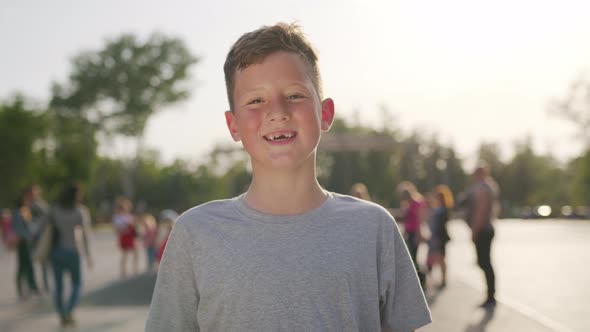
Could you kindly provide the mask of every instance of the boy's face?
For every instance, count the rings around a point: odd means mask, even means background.
[[[300,56],[294,53],[280,51],[269,55],[261,63],[253,64],[241,71],[236,72],[235,78],[234,101],[234,111],[225,112],[227,125],[234,140],[241,141],[252,159],[253,167],[291,168],[299,166],[306,161],[314,161],[315,154],[321,131],[327,131],[332,123],[334,115],[334,104],[330,98],[320,102],[315,88],[308,74],[308,68]]]

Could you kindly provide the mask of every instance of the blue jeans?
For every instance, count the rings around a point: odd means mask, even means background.
[[[156,258],[156,248],[155,246],[151,246],[146,248],[146,254],[148,259],[147,266],[148,264],[148,269],[151,270],[155,262]]]
[[[56,248],[51,251],[51,261],[55,279],[55,302],[56,308],[61,317],[63,318],[71,314],[72,311],[78,302],[80,296],[81,282],[80,259],[78,252],[72,249]],[[68,303],[64,305],[63,296],[63,276],[67,271],[70,275],[72,284],[71,291],[72,291]]]

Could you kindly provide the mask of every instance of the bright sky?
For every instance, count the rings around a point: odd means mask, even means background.
[[[590,2],[582,0],[528,1],[500,0],[490,1],[456,0],[438,1],[414,0],[382,1],[340,0],[291,0],[143,1],[64,1],[5,0],[0,6],[0,98],[6,98],[18,90],[43,102],[49,97],[51,82],[64,82],[70,71],[70,58],[83,50],[101,48],[106,37],[114,37],[124,32],[132,32],[144,38],[156,31],[183,38],[194,53],[203,59],[193,69],[193,93],[190,100],[161,111],[149,121],[146,134],[147,145],[160,151],[166,163],[176,158],[198,160],[206,155],[216,143],[231,143],[222,112],[228,109],[222,68],[229,46],[243,33],[279,21],[298,21],[319,52],[325,95],[335,99],[338,115],[351,120],[357,113],[362,125],[381,126],[382,104],[395,114],[393,125],[408,132],[414,129],[438,133],[441,143],[452,144],[463,158],[472,159],[480,141],[499,142],[507,157],[515,141],[530,135],[538,153],[550,152],[561,159],[568,159],[581,153],[581,145],[573,139],[574,125],[547,113],[547,106],[552,98],[564,96],[571,81],[590,70]],[[125,148],[120,146],[107,152],[116,155],[125,154]]]

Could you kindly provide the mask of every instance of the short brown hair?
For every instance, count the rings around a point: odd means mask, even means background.
[[[226,87],[231,112],[234,107],[233,94],[235,83],[235,75],[236,71],[245,69],[250,65],[262,62],[267,56],[278,51],[285,51],[299,54],[308,66],[311,79],[320,100],[322,99],[321,77],[317,63],[318,59],[316,51],[311,45],[297,24],[278,23],[273,26],[264,26],[256,30],[243,34],[234,44],[228,53],[225,61],[224,68]]]

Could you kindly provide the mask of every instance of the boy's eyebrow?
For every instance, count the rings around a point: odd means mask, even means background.
[[[249,88],[241,88],[241,95],[239,99],[250,96],[251,95],[265,92],[269,89],[267,85],[262,85]],[[291,88],[295,86],[309,91],[313,89],[313,83],[306,84],[306,82],[293,80],[291,81],[285,81],[284,88],[285,89]]]
[[[239,89],[243,91],[241,92],[245,94],[256,93],[262,92],[267,89],[266,88],[261,86],[256,86],[258,87],[247,88],[243,88]]]
[[[240,94],[236,99],[237,103],[245,99],[248,99],[263,93],[266,89],[262,87],[254,87],[256,88],[248,89],[241,89]]]
[[[286,82],[289,88],[290,87],[293,85],[296,85],[302,87],[309,90],[310,86],[313,87],[313,83],[304,81],[297,80],[295,81],[288,81]]]

